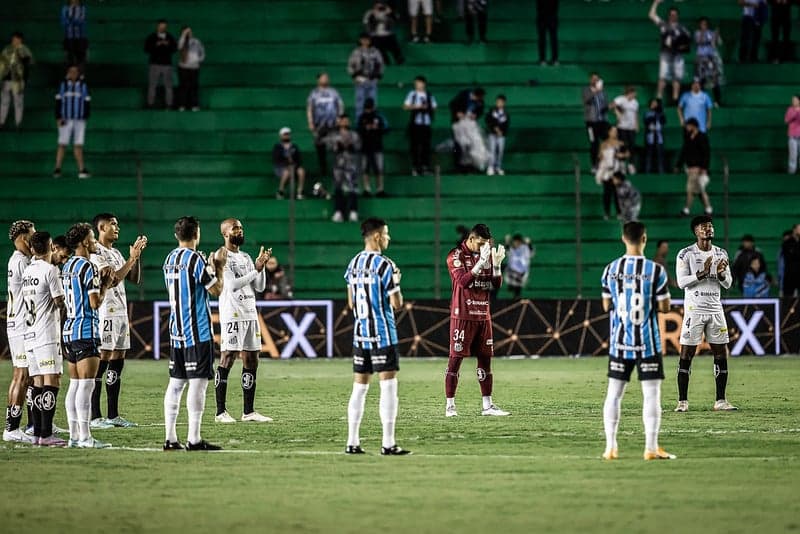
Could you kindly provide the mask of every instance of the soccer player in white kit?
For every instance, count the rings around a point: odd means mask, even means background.
[[[33,389],[33,433],[37,445],[61,447],[68,443],[64,440],[55,436],[53,432],[53,423],[60,384],[60,377],[63,371],[63,356],[60,348],[61,326],[61,316],[66,312],[64,292],[58,267],[51,264],[53,249],[51,235],[46,232],[35,232],[30,240],[30,247],[34,256],[30,264],[23,273],[23,291],[25,322],[25,346],[30,375],[34,380]]]
[[[727,251],[712,244],[714,229],[711,215],[702,215],[692,219],[690,226],[697,239],[696,243],[681,250],[677,255],[676,270],[678,286],[684,290],[684,317],[681,333],[681,352],[677,379],[679,398],[675,412],[688,412],[688,389],[692,360],[704,335],[711,347],[714,359],[714,373],[716,385],[716,401],[713,407],[714,411],[732,411],[738,409],[726,400],[726,389],[728,377],[728,350],[729,334],[721,300],[721,290],[730,288],[732,280]]]
[[[8,260],[7,299],[7,334],[13,369],[12,381],[9,386],[5,428],[3,434],[3,441],[11,442],[34,443],[33,437],[26,435],[20,428],[23,407],[26,400],[28,385],[28,365],[24,342],[25,325],[24,318],[24,302],[22,296],[22,287],[23,273],[29,264],[31,254],[29,244],[30,237],[35,233],[34,223],[27,220],[17,220],[10,225],[8,236],[16,249]]]
[[[266,264],[271,254],[271,249],[265,251],[263,245],[254,263],[249,254],[240,250],[240,246],[244,244],[244,234],[242,224],[238,219],[228,218],[221,223],[220,230],[225,242],[224,248],[227,255],[227,261],[223,273],[223,288],[219,298],[219,316],[221,328],[221,358],[215,374],[215,394],[217,407],[215,421],[219,423],[236,423],[235,419],[227,412],[226,401],[228,376],[235,360],[240,357],[243,363],[241,382],[243,393],[243,413],[241,420],[247,422],[272,422],[271,418],[262,415],[254,410],[257,371],[261,346],[261,334],[256,305],[256,295],[265,290],[267,279]]]
[[[100,360],[91,401],[92,409],[91,428],[132,427],[139,426],[121,417],[118,408],[125,354],[130,347],[130,332],[125,284],[126,280],[136,284],[141,283],[141,269],[140,256],[147,243],[147,236],[139,236],[129,250],[129,260],[125,260],[122,254],[113,244],[119,240],[119,223],[117,217],[110,213],[102,213],[95,216],[92,223],[97,235],[97,252],[91,255],[90,260],[100,269],[109,266],[115,271],[115,283],[106,293],[101,306],[98,311],[100,324]],[[107,401],[107,418],[103,418],[100,407],[100,400],[104,380],[106,385]]]

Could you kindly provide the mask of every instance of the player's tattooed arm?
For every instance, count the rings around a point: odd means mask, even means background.
[[[143,250],[147,245],[147,237],[143,235],[137,237],[136,241],[129,247],[129,258],[126,262],[116,273],[117,285],[125,279],[138,285],[141,281],[141,254]]]
[[[210,274],[213,272],[215,282],[211,286],[207,288],[208,292],[213,296],[218,296],[221,294],[224,284],[224,268],[227,262],[227,250],[224,246],[209,255],[207,268]]]

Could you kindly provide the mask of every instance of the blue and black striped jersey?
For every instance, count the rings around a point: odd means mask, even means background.
[[[612,299],[613,308],[610,314],[610,327],[609,354],[613,357],[625,359],[647,358],[657,355],[662,347],[657,317],[658,302],[670,297],[667,285],[667,274],[662,266],[641,256],[631,256],[625,255],[611,262],[605,269],[602,276],[602,297]]]
[[[55,96],[56,102],[55,110],[57,119],[70,120],[85,120],[89,118],[91,97],[86,83],[81,79],[74,81],[67,79],[63,79],[60,84],[58,91]]]
[[[93,293],[99,293],[101,283],[96,267],[88,259],[81,256],[71,256],[61,270],[61,280],[65,295],[66,313],[66,319],[62,333],[64,342],[99,338],[99,318],[97,310],[93,309],[90,304],[89,295]]]
[[[208,289],[217,282],[216,277],[206,271],[206,260],[196,250],[180,247],[170,252],[163,265],[163,270],[170,303],[169,329],[172,346],[176,348],[192,347],[199,343],[211,340],[213,336]]]
[[[401,290],[399,286],[395,284],[393,274],[395,267],[392,261],[379,253],[371,251],[362,251],[351,260],[344,275],[353,304],[354,324],[353,345],[363,349],[371,349],[384,348],[398,343],[394,312],[391,306],[389,296]]]

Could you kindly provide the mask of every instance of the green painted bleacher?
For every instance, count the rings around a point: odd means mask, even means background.
[[[193,212],[203,220],[203,249],[217,246],[216,223],[231,214],[245,220],[249,244],[261,240],[286,260],[289,203],[276,200],[269,151],[281,126],[292,126],[314,183],[318,174],[303,110],[316,73],[326,69],[350,108],[354,97],[345,67],[366,4],[360,1],[150,0],[89,1],[91,47],[87,78],[92,89],[93,111],[87,138],[87,162],[95,177],[78,183],[68,154],[62,180],[50,179],[55,139],[52,111],[54,86],[63,74],[56,6],[46,0],[30,0],[5,6],[0,28],[23,30],[37,58],[26,96],[26,116],[22,133],[0,132],[0,177],[4,185],[2,221],[32,217],[40,227],[61,233],[71,221],[90,219],[94,212],[112,210],[121,218],[124,243],[140,231],[150,236],[142,297],[164,298],[159,264],[173,243],[171,224],[180,215]],[[442,166],[439,265],[456,238],[455,225],[486,221],[498,236],[519,231],[532,237],[537,248],[528,296],[544,297],[594,296],[601,267],[619,251],[619,223],[603,221],[599,188],[588,171],[580,92],[592,70],[602,73],[610,97],[620,94],[625,84],[636,83],[643,108],[653,92],[657,73],[658,30],[646,19],[647,3],[613,0],[609,2],[562,1],[560,33],[561,67],[539,67],[533,1],[492,1],[488,46],[463,44],[463,28],[451,12],[436,34],[448,40],[425,46],[403,44],[408,64],[388,66],[378,100],[393,129],[386,138],[387,186],[392,198],[361,200],[360,213],[389,219],[393,242],[390,254],[403,268],[405,293],[411,297],[431,297],[438,282],[447,293],[448,279],[443,267],[436,273],[434,179],[408,176],[406,117],[400,106],[416,74],[425,74],[441,108],[434,131],[434,143],[449,138],[446,104],[459,89],[480,83],[490,98],[501,91],[508,96],[513,125],[508,141],[505,177],[447,175],[451,162],[448,154],[436,156]],[[718,214],[722,216],[723,163],[730,165],[729,246],[734,250],[742,233],[754,233],[773,268],[780,233],[795,221],[800,194],[795,178],[782,175],[786,157],[783,111],[800,81],[796,65],[739,65],[735,63],[740,9],[726,0],[680,3],[684,21],[691,25],[702,13],[721,25],[728,83],[724,90],[724,107],[713,110],[711,195]],[[147,67],[141,45],[155,18],[170,18],[173,32],[188,21],[205,44],[208,58],[201,71],[201,113],[183,113],[143,110]],[[360,244],[356,224],[330,224],[331,201],[309,199],[296,203],[296,297],[338,297],[342,292],[342,268]],[[670,239],[674,252],[692,239],[685,220],[675,217],[683,202],[683,175],[637,175],[631,179],[645,196],[641,217],[649,223],[651,240]],[[582,287],[576,287],[575,156],[583,167],[581,178]],[[667,153],[671,161],[681,137],[673,107],[667,110]],[[719,220],[716,233],[723,241],[724,224]]]

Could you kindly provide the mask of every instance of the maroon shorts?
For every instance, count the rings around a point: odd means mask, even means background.
[[[492,324],[491,320],[485,321],[471,321],[451,318],[450,323],[450,357],[464,357],[468,356],[493,357],[493,343]]]

